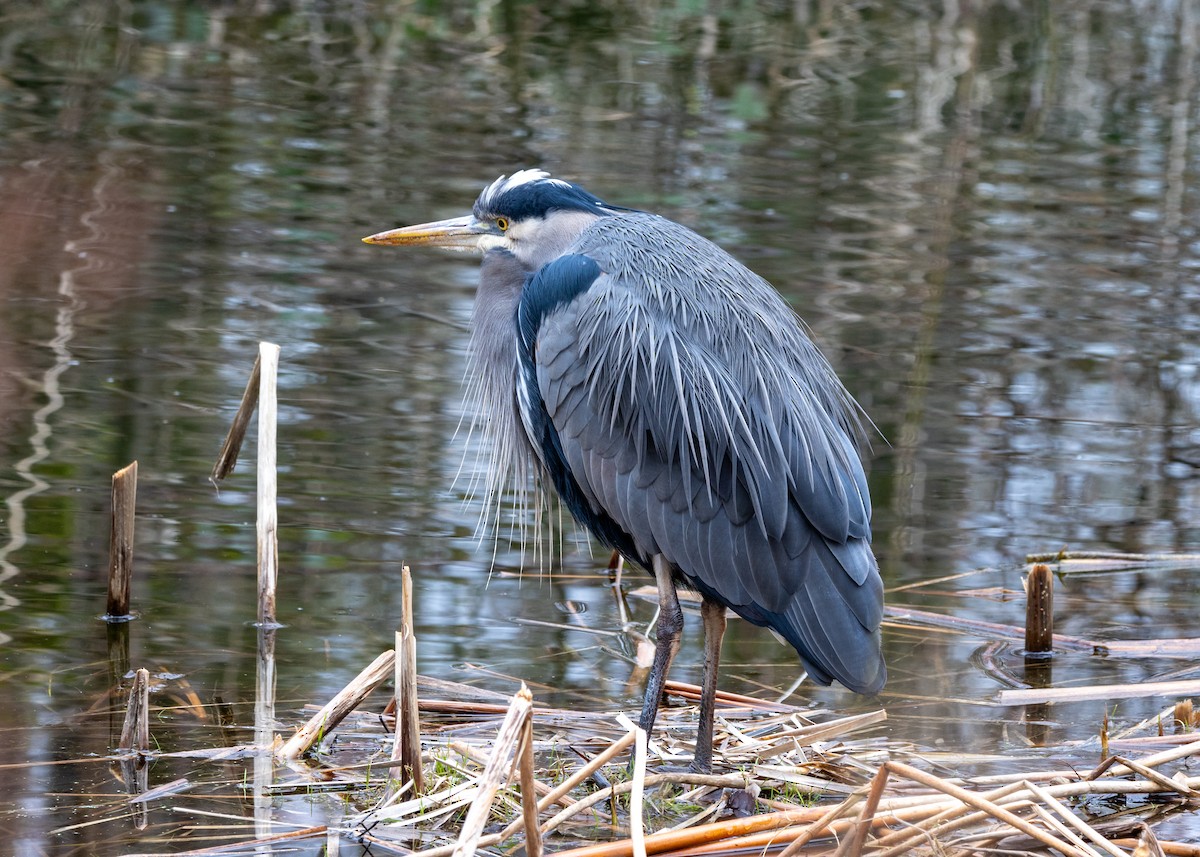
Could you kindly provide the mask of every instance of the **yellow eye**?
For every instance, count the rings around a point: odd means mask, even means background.
[[[508,218],[502,217],[496,217],[495,224],[498,229],[502,231],[507,231],[510,225]]]

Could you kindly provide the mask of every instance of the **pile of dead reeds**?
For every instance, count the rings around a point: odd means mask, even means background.
[[[536,856],[553,836],[570,857],[622,857],[646,854],[765,853],[907,854],[1058,853],[1069,855],[1200,855],[1200,846],[1154,840],[1152,820],[1194,808],[1200,776],[1167,770],[1200,754],[1195,732],[1157,737],[1156,743],[1186,742],[1146,755],[1112,755],[1090,772],[1062,768],[963,778],[935,775],[918,751],[862,735],[885,719],[882,710],[847,717],[721,694],[715,768],[726,773],[703,775],[668,768],[690,757],[691,746],[677,735],[694,733],[696,712],[692,704],[664,708],[661,725],[650,739],[621,715],[537,707],[524,687],[505,705],[491,692],[421,678],[422,767],[427,787],[416,794],[413,781],[393,778],[393,716],[356,714],[335,725],[326,706],[309,722],[325,721],[318,754],[268,790],[271,795],[335,789],[375,801],[370,809],[352,817],[336,833],[369,845],[374,853],[413,853],[429,857],[505,852],[517,844]],[[207,854],[265,844],[256,839],[190,853]],[[1138,746],[1133,730],[1111,737],[1113,746]],[[1195,716],[1185,707],[1165,709],[1158,720]],[[696,688],[672,684],[670,694],[686,699]],[[339,699],[357,698],[365,684],[357,680]],[[328,836],[324,827],[287,835]],[[1114,797],[1127,804],[1126,812],[1112,812]],[[1137,727],[1153,732],[1154,719]]]

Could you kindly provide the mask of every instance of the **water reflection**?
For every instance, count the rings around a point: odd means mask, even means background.
[[[137,457],[142,469],[130,666],[183,675],[202,701],[234,712],[231,730],[200,720],[169,680],[151,699],[165,709],[154,737],[172,750],[249,740],[254,682],[253,483],[244,468],[216,493],[205,479],[261,338],[281,344],[281,581],[277,716],[328,696],[392,640],[399,564],[414,567],[422,671],[507,688],[506,674],[546,684],[598,708],[635,697],[622,656],[576,630],[516,624],[513,616],[562,623],[553,602],[585,602],[590,627],[613,629],[623,620],[586,545],[566,538],[555,580],[540,579],[509,532],[479,545],[476,506],[451,487],[463,456],[458,390],[475,267],[471,260],[373,254],[357,238],[388,225],[457,213],[496,174],[535,164],[578,180],[615,202],[657,210],[717,239],[789,295],[881,430],[871,472],[880,558],[892,587],[989,566],[996,595],[963,595],[977,581],[897,594],[901,602],[1007,623],[1020,621],[1017,566],[1026,552],[1060,547],[1194,551],[1198,497],[1196,225],[1196,9],[1192,1],[1137,4],[827,4],[470,4],[454,9],[384,1],[323,7],[274,3],[79,2],[52,21],[38,3],[5,3],[0,54],[0,492],[5,498],[0,546],[0,671],[5,687],[3,764],[106,752],[111,681],[103,608],[109,474]],[[1023,718],[990,702],[998,684],[970,660],[983,641],[889,628],[891,734],[931,747],[1023,747]],[[117,850],[122,821],[69,833],[46,832],[99,817],[126,818],[121,788],[97,768],[0,768],[20,814],[5,817],[17,850]],[[1191,570],[1178,567],[1064,581],[1060,630],[1089,637],[1190,635],[1198,602]],[[727,640],[725,682],[732,690],[790,686],[796,663],[775,641],[735,623]],[[1140,681],[1181,665],[1066,655],[1055,661],[1054,680]],[[1050,709],[1050,741],[1094,735],[1103,705]],[[158,764],[150,786],[186,774],[202,785],[239,780],[245,768]],[[74,798],[56,806],[46,794],[111,794],[100,811]],[[698,634],[689,634],[679,677],[699,663]],[[1138,720],[1157,704],[1129,702],[1115,716]],[[834,690],[812,696],[836,706],[866,705]],[[150,828],[178,825],[151,808]],[[635,620],[649,621],[650,607],[634,599]]]

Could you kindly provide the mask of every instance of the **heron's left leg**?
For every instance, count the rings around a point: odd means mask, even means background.
[[[704,596],[701,608],[704,631],[705,652],[703,680],[699,716],[699,723],[693,769],[701,773],[710,773],[712,764],[713,736],[715,713],[715,695],[717,688],[717,675],[723,637],[726,629],[726,607]]]
[[[653,557],[652,563],[659,596],[659,616],[656,628],[656,649],[647,683],[639,726],[649,734],[652,730],[662,697],[668,670],[679,648],[683,619],[672,574],[674,569],[664,555],[658,554]]]

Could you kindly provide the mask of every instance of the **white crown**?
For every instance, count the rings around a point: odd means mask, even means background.
[[[561,180],[552,178],[548,172],[540,169],[525,169],[514,173],[510,176],[501,176],[489,185],[479,196],[478,203],[485,208],[493,203],[505,193],[515,188],[526,184],[545,180],[564,187],[569,187],[571,183]]]

